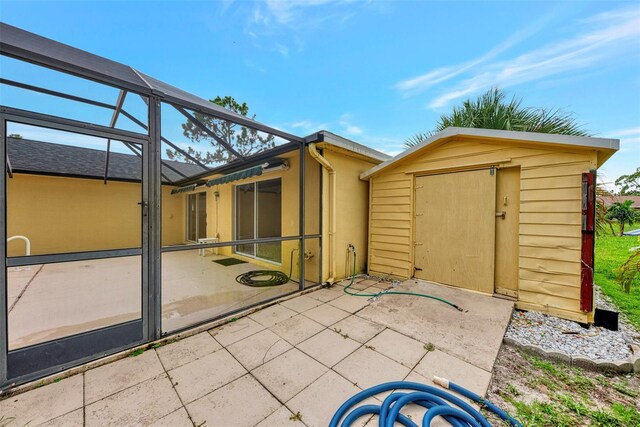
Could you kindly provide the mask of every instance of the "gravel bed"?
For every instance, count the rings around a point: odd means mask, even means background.
[[[544,349],[560,352],[574,356],[584,356],[594,360],[605,360],[614,361],[626,359],[632,354],[630,344],[640,345],[640,333],[620,313],[619,331],[612,331],[599,327],[584,328],[578,323],[534,312],[514,311],[511,321],[505,336],[514,339],[523,344],[538,345]],[[597,306],[604,309],[617,310],[614,304],[597,288]]]

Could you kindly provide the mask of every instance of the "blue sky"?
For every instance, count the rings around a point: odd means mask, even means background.
[[[393,155],[399,152],[406,137],[432,128],[439,115],[465,99],[496,85],[524,99],[526,106],[557,107],[574,112],[584,128],[596,136],[621,138],[621,149],[600,171],[609,181],[640,166],[640,2],[501,2],[405,2],[312,0],[308,1],[135,2],[57,2],[1,1],[0,20],[135,67],[148,74],[206,98],[227,94],[248,103],[260,121],[302,136],[324,128]]]

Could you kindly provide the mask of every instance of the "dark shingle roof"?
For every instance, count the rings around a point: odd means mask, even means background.
[[[29,173],[53,175],[73,176],[87,178],[97,178],[102,179],[104,175],[106,151],[87,148],[22,139],[9,138],[8,149],[8,155],[11,165],[12,171],[16,173]],[[135,155],[111,152],[109,163],[108,178],[115,180],[140,180],[142,168],[141,159]],[[196,165],[177,161],[163,160],[167,164],[189,177],[203,172],[203,169]],[[173,183],[185,178],[163,165],[162,171],[165,176],[162,182],[167,183],[167,178]]]

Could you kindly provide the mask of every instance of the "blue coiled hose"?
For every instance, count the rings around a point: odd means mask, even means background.
[[[419,427],[412,420],[399,412],[407,403],[412,403],[428,408],[420,424],[424,427],[430,426],[432,420],[440,415],[455,427],[492,427],[482,414],[469,404],[451,393],[436,387],[413,382],[397,381],[378,385],[363,391],[348,399],[337,411],[331,420],[329,427],[348,427],[360,417],[369,414],[378,414],[380,427],[392,427],[396,421],[407,427]],[[474,393],[458,385],[447,380],[435,377],[434,381],[444,387],[480,404],[513,426],[522,427],[520,423],[510,415],[493,404]],[[392,390],[408,390],[412,392],[403,392],[397,391],[389,395],[381,405],[364,405],[351,410],[357,404],[368,398]],[[339,423],[344,416],[343,422]]]

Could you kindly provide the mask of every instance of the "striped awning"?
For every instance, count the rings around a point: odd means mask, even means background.
[[[206,186],[209,187],[216,185],[224,184],[239,180],[262,175],[264,167],[269,164],[263,164],[228,174],[221,177],[215,178],[210,180],[206,182]]]
[[[188,192],[192,191],[199,185],[198,184],[194,184],[190,185],[172,189],[171,194],[176,194]]]

